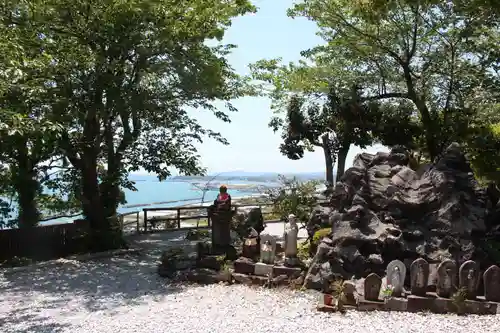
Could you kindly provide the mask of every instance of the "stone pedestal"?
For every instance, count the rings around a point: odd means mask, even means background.
[[[229,248],[231,244],[230,231],[230,225],[232,217],[232,211],[220,211],[214,210],[210,212],[212,229],[212,250],[216,253],[221,253],[225,251]]]
[[[288,267],[296,267],[300,265],[300,260],[296,256],[294,257],[286,257],[285,260],[284,265]]]
[[[255,259],[258,257],[259,253],[259,246],[257,238],[248,238],[244,240],[242,251],[242,256],[248,258]]]
[[[273,267],[274,266],[263,263],[256,263],[255,266],[254,275],[261,276],[265,276],[272,275],[273,271]]]

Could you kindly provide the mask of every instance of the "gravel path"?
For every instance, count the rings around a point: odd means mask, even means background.
[[[228,287],[223,285],[201,286],[179,286],[169,285],[156,274],[157,251],[151,251],[146,254],[84,262],[61,261],[59,266],[41,268],[0,277],[0,333],[21,332],[42,333],[46,332],[147,333],[153,332],[186,333],[234,333],[337,332],[353,333],[358,332],[497,332],[500,328],[500,316],[471,316],[465,317],[401,313],[370,313],[350,312],[345,315],[319,313],[314,309],[317,304],[318,294],[260,289],[237,285]]]

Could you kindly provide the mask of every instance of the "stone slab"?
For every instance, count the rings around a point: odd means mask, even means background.
[[[247,284],[245,285],[250,285],[252,284],[252,280],[250,279],[248,275],[239,273],[232,273],[232,276],[236,283]]]
[[[435,302],[436,298],[432,297],[424,297],[413,295],[408,295],[407,298],[407,311],[410,312],[414,312],[433,311],[436,307]]]
[[[278,266],[274,266],[273,269],[273,274],[274,276],[285,275],[292,278],[296,278],[299,277],[302,271],[300,268],[294,267]]]
[[[234,270],[236,273],[245,274],[254,274],[255,268],[255,263],[253,263],[247,259],[242,259],[240,258],[234,262]]]
[[[393,297],[386,300],[385,305],[385,310],[390,311],[397,311],[406,312],[408,308],[408,300],[404,298],[397,298]]]
[[[254,274],[260,276],[265,276],[272,275],[273,273],[273,267],[274,266],[263,263],[258,262],[260,263],[255,263],[254,268]]]
[[[221,261],[219,260],[219,256],[211,255],[205,255],[207,256],[203,256],[197,260],[197,267],[202,268],[206,268],[210,269],[219,270],[221,269]]]
[[[466,312],[467,314],[486,315],[496,315],[498,312],[498,303],[492,302],[484,302],[471,300],[467,300],[466,302],[465,300],[465,306]]]
[[[363,299],[359,299],[358,302],[358,311],[381,311],[385,310],[385,302],[383,301],[370,301]]]
[[[437,313],[443,314],[446,313],[456,313],[456,307],[451,299],[438,297],[434,299],[434,305],[432,311],[432,312]]]
[[[317,310],[321,312],[325,312],[330,313],[336,312],[336,308],[335,307],[323,304],[321,304],[317,306]]]
[[[268,277],[258,276],[254,275],[250,275],[248,276],[252,284],[255,285],[263,286],[264,285],[269,281]]]

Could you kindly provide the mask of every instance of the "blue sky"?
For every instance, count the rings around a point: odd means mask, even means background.
[[[195,116],[203,126],[222,133],[230,143],[228,147],[211,140],[206,140],[198,146],[203,166],[207,168],[209,173],[227,171],[243,170],[249,172],[279,172],[284,173],[315,172],[324,170],[324,158],[321,150],[311,153],[306,153],[303,159],[296,161],[290,160],[280,154],[278,148],[281,140],[279,133],[274,134],[268,126],[272,113],[270,109],[270,101],[265,98],[243,98],[233,102],[240,112],[230,114],[232,122],[228,124],[222,122],[209,113],[201,111]],[[239,45],[229,58],[230,62],[237,72],[241,74],[249,74],[248,64],[264,58],[272,58],[281,57],[286,62],[300,60],[300,52],[321,43],[321,39],[315,35],[316,27],[314,23],[304,19],[291,19],[286,16],[286,9],[292,5],[293,1],[289,0],[259,0],[253,2],[259,9],[256,14],[237,18],[226,34],[224,42]],[[352,147],[348,159],[348,166],[360,151],[357,147]],[[385,148],[379,146],[366,149],[371,152]]]

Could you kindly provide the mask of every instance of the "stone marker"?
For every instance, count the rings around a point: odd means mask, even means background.
[[[453,293],[455,292],[456,288],[456,284],[457,266],[455,262],[451,260],[447,259],[439,264],[437,271],[437,275],[436,292],[438,296],[445,298],[450,298]]]
[[[253,228],[250,228],[250,230],[249,235],[245,239],[243,243],[242,252],[242,256],[244,257],[253,259],[258,255],[259,251],[258,239],[258,235],[257,231]]]
[[[427,261],[422,258],[418,258],[411,264],[410,269],[410,274],[411,294],[418,296],[426,296],[429,274],[429,265]]]
[[[275,259],[276,247],[276,238],[273,236],[267,233],[261,233],[260,238],[260,261],[267,264],[274,264]]]
[[[404,283],[406,275],[406,267],[402,261],[398,260],[393,260],[388,264],[387,269],[387,284],[392,285],[393,289],[392,296],[400,297],[403,291]]]
[[[209,213],[211,220],[211,224],[212,234],[211,232],[212,240],[212,245],[213,251],[217,253],[222,252],[227,250],[231,243],[230,232],[230,225],[232,217],[232,211],[216,211],[210,211]]]
[[[297,248],[298,228],[295,215],[290,214],[289,218],[289,222],[286,226],[284,234],[285,246],[285,265],[294,266],[298,264],[297,252]]]
[[[346,279],[343,283],[343,289],[345,297],[345,304],[348,305],[356,305],[356,296],[355,298],[356,287],[354,282],[347,280]]]
[[[467,298],[472,300],[476,299],[480,276],[480,271],[479,264],[472,260],[468,260],[461,265],[459,271],[459,288],[465,288],[467,296]]]
[[[382,279],[377,274],[373,273],[371,273],[365,278],[364,283],[364,296],[365,300],[372,301],[379,301],[380,288],[381,288],[382,283]]]
[[[497,265],[493,265],[486,270],[483,275],[484,290],[485,300],[495,302],[500,302],[500,269]]]

